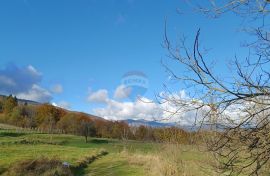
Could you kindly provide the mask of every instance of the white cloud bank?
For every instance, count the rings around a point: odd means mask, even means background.
[[[139,119],[143,119],[152,121],[153,120],[164,122],[176,122],[182,125],[193,124],[195,120],[195,116],[199,113],[194,111],[186,112],[186,109],[181,109],[175,104],[169,102],[157,103],[152,100],[145,97],[138,99],[133,102],[129,101],[120,101],[119,99],[126,98],[126,94],[123,85],[116,88],[114,95],[114,99],[110,99],[108,96],[108,91],[105,89],[101,89],[95,92],[92,92],[88,97],[88,102],[103,103],[104,107],[94,108],[93,111],[95,115],[111,120]],[[187,99],[188,98],[183,90],[171,95],[178,98]],[[199,112],[201,116],[203,115],[202,112]]]
[[[107,103],[109,99],[108,96],[108,91],[105,89],[101,89],[95,92],[91,92],[87,98],[88,103],[89,102],[98,103]]]
[[[51,101],[51,97],[52,97],[50,92],[43,88],[35,84],[34,84],[31,89],[30,89],[26,92],[16,94],[17,97],[21,99],[34,100],[32,101],[43,102],[41,103],[45,102],[49,102],[50,99]]]
[[[3,95],[12,94],[19,98],[36,101],[43,103],[44,102],[49,102],[52,100],[52,96],[50,92],[44,88],[43,88],[38,84],[41,82],[42,78],[42,74],[35,68],[31,65],[30,65],[23,67],[18,67],[18,66],[14,64],[10,64],[5,67],[6,68],[0,69],[0,94],[5,94]]]
[[[162,111],[161,113],[160,109],[157,104],[153,103],[145,103],[151,100],[144,98],[141,99],[143,100],[137,100],[134,102],[121,102],[114,100],[109,99],[106,103],[105,107],[103,108],[98,108],[94,109],[94,113],[99,116],[103,117],[107,119],[117,120],[132,119],[139,119],[152,120],[158,116],[161,116]]]
[[[180,125],[200,125],[203,121],[204,125],[209,119],[208,114],[210,110],[210,106],[205,106],[201,108],[197,108],[203,105],[201,101],[190,98],[185,92],[184,89],[178,92],[167,94],[161,91],[160,96],[171,100],[157,103],[150,99],[143,97],[133,102],[129,101],[124,101],[118,100],[124,97],[122,93],[123,93],[123,87],[119,86],[114,93],[114,99],[108,98],[108,92],[105,88],[91,93],[88,98],[89,102],[94,102],[103,103],[104,107],[95,108],[92,110],[95,115],[102,117],[109,120],[143,119],[151,121],[153,120],[166,123],[167,122],[172,122],[176,123]],[[244,117],[243,110],[246,106],[244,105],[239,105],[237,106],[233,105],[223,112],[219,119],[218,123],[227,123],[226,119],[235,120],[239,121],[240,117]]]
[[[129,94],[131,93],[131,89],[126,87],[125,85],[121,85],[117,87],[114,93],[114,98],[117,99],[123,99],[128,98]]]

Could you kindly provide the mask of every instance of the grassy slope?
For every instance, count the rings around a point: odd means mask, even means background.
[[[38,158],[43,156],[48,157],[55,157],[68,162],[74,165],[82,158],[93,155],[97,154],[102,148],[109,152],[109,155],[104,158],[106,159],[101,158],[99,162],[94,162],[95,167],[87,168],[77,173],[84,175],[91,172],[91,175],[107,175],[104,173],[108,173],[110,175],[134,175],[135,172],[137,175],[141,175],[143,169],[136,166],[129,165],[124,158],[115,157],[119,151],[123,149],[124,145],[115,140],[92,139],[89,143],[85,143],[84,138],[76,136],[68,135],[51,135],[47,134],[25,133],[19,133],[18,130],[5,130],[1,129],[0,132],[0,148],[1,146],[0,155],[0,173],[7,169],[10,165],[19,161]],[[144,150],[145,146],[135,142],[134,146]],[[26,141],[30,144],[22,144],[22,142]],[[108,167],[98,167],[103,166],[109,164]],[[128,144],[133,146],[132,142]],[[145,150],[149,150],[147,146]],[[96,172],[98,168],[100,172]]]
[[[0,159],[0,173],[6,170],[13,163],[27,159],[34,159],[42,156],[51,157],[57,157],[63,161],[67,161],[76,166],[77,161],[86,156],[94,155],[103,149],[109,152],[109,154],[103,157],[98,159],[83,169],[76,171],[76,175],[88,175],[101,176],[105,175],[118,176],[124,176],[129,175],[133,176],[152,175],[158,175],[153,172],[153,168],[157,171],[159,175],[163,175],[168,171],[167,175],[183,175],[170,173],[170,167],[174,167],[170,163],[177,163],[176,167],[179,172],[185,173],[185,175],[213,175],[212,172],[207,169],[202,169],[198,164],[209,162],[209,158],[204,154],[189,146],[180,146],[181,150],[177,150],[177,154],[169,151],[176,151],[168,146],[162,146],[158,144],[144,143],[135,141],[121,142],[117,140],[99,139],[91,139],[90,143],[85,143],[84,138],[78,136],[68,135],[55,135],[31,133],[20,133],[18,129],[2,130],[0,130]],[[159,158],[156,157],[158,154]],[[26,142],[26,144],[21,144]],[[163,166],[168,164],[168,166]]]
[[[120,175],[127,176],[125,175],[134,176],[141,176],[145,174],[143,169],[142,168],[142,167],[134,165],[130,165],[127,160],[127,159],[123,157],[119,157],[119,155],[115,154],[110,154],[109,156],[102,158],[91,164],[91,167],[88,167],[85,171],[85,173],[88,173],[89,175],[96,176],[106,176],[113,175],[117,176]]]

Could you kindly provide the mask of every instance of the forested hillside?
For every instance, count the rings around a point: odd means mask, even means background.
[[[190,143],[189,137],[194,133],[189,133],[181,129],[174,127],[162,128],[164,127],[155,128],[141,125],[139,126],[129,126],[125,121],[110,121],[91,115],[79,112],[72,112],[49,104],[29,103],[19,103],[23,100],[19,100],[11,95],[6,97],[2,97],[0,100],[0,123],[15,125],[19,127],[28,128],[48,133],[53,133],[72,134],[84,136],[86,141],[88,137],[112,138],[119,139],[130,139],[144,141],[167,142]]]

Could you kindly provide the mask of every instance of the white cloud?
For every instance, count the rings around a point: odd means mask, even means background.
[[[40,86],[39,85],[42,80],[42,73],[40,72],[35,68],[31,65],[20,67],[15,64],[9,64],[1,69],[0,70],[0,93],[3,94],[11,94],[15,95],[19,98],[36,101],[42,103],[46,102],[50,102],[52,100],[52,96],[50,92],[46,89]],[[58,86],[58,91],[60,90]]]
[[[94,109],[95,114],[99,116],[103,117],[107,119],[118,120],[122,120],[131,118],[132,119],[142,119],[151,120],[159,114],[161,113],[161,112],[158,106],[154,103],[146,103],[146,101],[150,101],[149,99],[145,98],[142,99],[144,100],[137,100],[134,102],[121,102],[113,100],[108,100],[106,106],[103,108],[98,108]]]
[[[53,102],[52,105],[58,107],[66,109],[70,109],[71,107],[70,103],[69,103],[65,101],[61,101],[57,103]]]
[[[51,88],[51,91],[56,94],[59,94],[63,92],[63,86],[61,84],[57,84],[55,85]]]
[[[35,68],[31,65],[30,64],[27,68],[29,72],[33,75],[43,75],[39,72],[38,72],[36,68]]]
[[[171,104],[158,104],[147,98],[143,97],[133,102],[129,101],[124,101],[124,102],[108,98],[108,91],[105,89],[101,89],[97,91],[90,93],[87,99],[90,102],[100,103],[104,103],[105,105],[104,107],[98,108],[93,109],[94,113],[98,116],[108,119],[113,120],[136,119],[157,120],[167,122],[171,122],[172,120],[171,118],[169,119],[168,111],[164,111],[163,107],[164,108],[170,108],[170,110],[175,110]],[[127,90],[124,85],[119,85],[116,89],[114,93],[114,99],[125,99],[128,95]],[[185,92],[181,90],[178,95],[181,97],[186,97]],[[172,121],[176,121],[175,117]]]
[[[48,102],[50,102],[52,98],[51,93],[45,89],[35,84],[34,84],[30,90],[26,92],[15,94],[18,98],[30,100],[39,102],[43,103]]]
[[[127,86],[121,85],[117,87],[114,93],[114,98],[117,99],[124,99],[128,97],[131,92],[131,89],[126,87]]]
[[[149,99],[143,97],[140,99],[138,99],[134,102],[122,102],[111,100],[107,101],[106,107],[100,108],[96,108],[93,110],[96,115],[110,120],[114,120],[137,119],[142,119],[146,120],[153,121],[153,120],[166,123],[170,122],[174,122],[183,125],[193,125],[197,119],[199,122],[206,112],[206,108],[199,111],[192,110],[194,107],[189,110],[185,108],[181,109],[176,105],[168,102],[160,104],[154,102]]]
[[[95,92],[91,92],[89,96],[88,95],[87,100],[88,102],[101,103],[105,103],[109,100],[108,95],[108,91],[105,89],[101,89]]]
[[[16,86],[16,84],[13,80],[13,79],[10,78],[3,75],[0,75],[0,81],[1,85],[10,86],[11,87]]]
[[[18,67],[18,66],[14,64],[10,64],[8,65],[2,69],[0,69],[0,92],[4,92],[6,94],[15,94],[28,92],[33,86],[35,84],[37,85],[42,79],[42,74],[39,72],[31,65],[24,67]]]
[[[160,96],[164,98],[162,102],[157,103],[150,99],[143,97],[133,102],[129,101],[122,101],[108,98],[108,90],[102,89],[91,94],[88,98],[89,101],[94,102],[100,102],[104,103],[104,107],[94,108],[93,111],[96,115],[110,120],[114,120],[137,119],[154,120],[162,122],[173,122],[182,125],[199,125],[203,122],[204,123],[209,120],[207,116],[210,110],[210,106],[203,106],[202,108],[198,108],[204,103],[202,101],[194,99],[188,96],[184,90],[177,92],[173,93],[169,93],[161,92]],[[234,107],[233,110],[231,106],[227,111],[223,112],[222,116],[225,116],[230,118],[240,119],[238,118],[244,114],[240,113],[242,107]],[[123,86],[119,86],[115,91],[114,98],[124,98]],[[167,99],[168,101],[163,101]]]

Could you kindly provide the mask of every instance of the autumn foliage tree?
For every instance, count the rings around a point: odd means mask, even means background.
[[[57,124],[57,127],[59,130],[60,128],[63,133],[76,134],[78,129],[78,124],[79,122],[74,113],[69,113],[65,114],[62,118],[61,117]]]
[[[42,104],[44,105],[39,105],[37,109],[37,120],[38,126],[42,128],[43,129],[48,130],[51,132],[54,130],[52,129],[56,129],[56,125],[58,121],[59,121],[61,117],[65,115],[65,112],[60,109],[53,106],[54,105],[46,104]]]
[[[1,122],[10,124],[18,126],[25,128],[36,128],[44,132],[49,133],[59,133],[79,135],[84,137],[86,142],[88,142],[89,137],[112,138],[122,140],[134,140],[160,142],[169,142],[176,141],[174,142],[184,143],[186,140],[185,132],[177,128],[154,128],[146,126],[129,126],[126,122],[122,121],[111,121],[100,118],[95,117],[93,118],[85,113],[71,112],[65,110],[61,108],[48,104],[30,105],[32,104],[22,103],[18,104],[15,97],[9,96],[4,100],[0,100],[0,104],[1,102],[6,109],[0,117]]]
[[[15,108],[18,104],[17,98],[12,96],[13,95],[10,95],[4,99],[3,106],[3,110],[5,114],[8,114],[12,112],[13,108]]]

